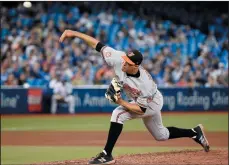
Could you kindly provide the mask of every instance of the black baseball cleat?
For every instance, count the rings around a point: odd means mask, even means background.
[[[99,153],[96,157],[91,159],[88,163],[89,164],[114,164],[115,162],[115,161],[112,156],[109,156],[104,153],[105,152],[100,152],[102,153]]]
[[[202,124],[200,124],[196,127],[192,129],[197,133],[197,135],[193,137],[193,140],[198,143],[204,148],[205,152],[209,152],[210,147],[207,139],[204,133],[204,129]]]

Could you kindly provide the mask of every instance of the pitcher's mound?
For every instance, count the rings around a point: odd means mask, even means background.
[[[209,165],[209,164],[216,165],[227,165],[228,163],[228,150],[222,150],[212,150],[211,151],[207,153],[201,150],[188,150],[176,151],[160,153],[155,153],[137,154],[133,154],[123,155],[115,158],[116,160],[116,165],[120,164],[121,165],[130,165],[134,164],[138,165],[140,164],[144,165],[148,164],[157,165],[171,165],[169,164],[178,165]],[[87,164],[88,160],[89,159],[82,159],[78,160],[74,160],[60,161],[45,163],[41,163],[46,165],[51,164],[55,165],[72,164],[70,165],[77,164],[75,165],[83,164]]]

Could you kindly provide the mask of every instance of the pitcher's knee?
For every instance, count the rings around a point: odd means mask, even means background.
[[[125,115],[126,111],[115,110],[112,112],[111,121],[112,122],[116,122],[117,123],[124,124],[124,123],[126,119]]]
[[[165,141],[169,139],[165,136],[154,136],[155,140],[160,141]]]
[[[159,131],[156,135],[154,135],[155,140],[160,141],[164,141],[169,139],[169,132],[167,128],[165,127],[164,127],[160,129],[160,133]]]

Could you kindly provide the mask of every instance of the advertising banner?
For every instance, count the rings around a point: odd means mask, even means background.
[[[164,104],[162,110],[163,111],[227,111],[229,106],[228,103],[228,88],[162,88],[164,89],[159,89],[163,95],[164,100]],[[111,112],[118,106],[115,104],[111,104],[104,96],[106,89],[74,89],[73,94],[75,98],[76,106],[76,112]]]
[[[228,111],[229,107],[228,100],[228,88],[163,88],[159,89],[163,95],[163,100],[164,102],[163,106],[162,111],[222,111]],[[12,89],[6,88],[1,90],[1,98],[0,102],[1,106],[1,114],[9,114],[32,113],[50,113],[52,90],[50,89],[35,88],[29,89],[18,89],[16,88]],[[108,112],[110,113],[119,105],[110,103],[104,96],[107,87],[92,87],[94,88],[86,87],[78,87],[73,89],[73,94],[75,101],[75,113],[95,113]],[[60,112],[68,113],[68,108],[67,104],[63,106],[58,106]]]
[[[31,112],[41,112],[42,110],[42,89],[41,89],[35,88],[37,89],[28,89],[28,111]]]
[[[164,99],[164,103],[163,110],[166,111],[218,111],[228,111],[229,107],[228,98],[228,88],[170,88],[163,88],[165,89],[160,89],[160,90],[163,95]]]
[[[1,98],[0,102],[1,106],[1,111],[0,109],[1,114],[6,114],[23,113],[28,113],[27,109],[28,105],[27,100],[27,90],[25,89],[1,89]]]
[[[75,100],[76,105],[75,112],[87,113],[90,112],[112,112],[112,110],[118,105],[114,104],[111,104],[105,97],[105,95],[106,89],[75,89],[74,88],[73,93]]]

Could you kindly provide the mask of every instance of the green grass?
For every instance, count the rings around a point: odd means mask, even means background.
[[[2,147],[1,148],[1,164],[22,164],[35,163],[46,162],[64,160],[74,160],[78,159],[85,158],[89,159],[94,156],[98,153],[101,152],[102,147],[87,147],[89,146],[81,147],[53,147],[49,146],[49,147],[27,146],[16,146],[18,147],[12,146],[4,146]],[[112,156],[117,156],[125,154],[143,153],[152,152],[162,152],[179,150],[188,149],[200,149],[200,147],[178,147],[174,148],[168,147],[116,147],[114,150],[114,155]]]
[[[58,130],[66,131],[71,130],[89,131],[93,130],[100,131],[107,131],[109,128],[110,116],[71,116],[65,117],[61,116],[53,117],[43,117],[37,116],[39,117],[34,117],[28,118],[30,117],[10,118],[1,118],[1,131],[7,130],[11,131],[16,130]],[[206,131],[228,131],[228,114],[205,114],[193,114],[175,115],[177,114],[165,115],[163,117],[163,122],[165,126],[174,126],[186,128],[191,128],[200,123],[204,124]],[[145,129],[143,122],[139,119],[134,119],[136,120],[126,121],[124,128],[125,131],[141,131]]]

